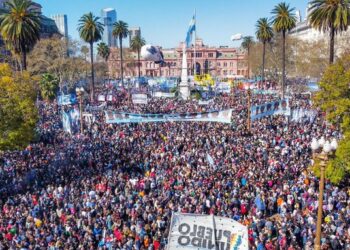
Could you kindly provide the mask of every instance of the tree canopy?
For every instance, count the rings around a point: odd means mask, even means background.
[[[350,5],[348,0],[312,0],[310,3],[310,9],[309,7],[310,14],[309,18],[311,26],[317,29],[325,32],[329,30],[330,37],[329,58],[329,62],[332,63],[334,62],[334,54],[335,50],[334,46],[335,34],[344,31],[346,31],[350,22]]]
[[[36,91],[34,82],[38,80],[32,77],[28,72],[19,73],[14,73],[8,64],[0,64],[0,150],[4,150],[21,149],[27,146],[31,142],[34,137],[34,131],[37,120],[37,110],[35,105],[36,95]]]
[[[26,54],[35,44],[40,37],[41,16],[39,12],[37,12],[33,2],[26,0],[11,0],[4,3],[5,7],[0,14],[0,33],[8,47],[14,52],[22,55],[22,66],[25,71],[27,67],[26,62]]]
[[[107,44],[103,42],[102,42],[100,43],[99,43],[97,48],[98,54],[101,58],[103,58],[106,63],[108,59],[110,54],[110,50]]]
[[[320,82],[320,90],[314,97],[315,104],[319,107],[326,113],[326,118],[332,125],[341,127],[344,137],[340,143],[335,155],[334,159],[330,160],[326,170],[326,175],[333,183],[338,183],[343,179],[345,175],[350,174],[350,84],[350,54],[346,54],[334,64],[329,66],[323,76]]]
[[[41,95],[43,99],[49,101],[53,101],[55,98],[59,89],[59,80],[56,76],[49,73],[44,73],[46,74],[43,74],[39,82]]]
[[[53,37],[49,39],[43,39],[38,42],[28,57],[29,72],[34,75],[42,76],[43,74],[48,73],[52,75],[59,80],[60,84],[69,83],[67,84],[73,83],[83,78],[86,78],[86,70],[88,67],[89,63],[85,60],[84,55],[80,55],[80,49],[78,45],[75,41],[70,40],[68,44],[62,39]],[[70,52],[70,57],[67,56],[67,50],[71,51]]]

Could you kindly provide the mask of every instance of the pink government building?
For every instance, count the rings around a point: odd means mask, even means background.
[[[248,72],[245,51],[240,49],[228,47],[229,46],[211,47],[203,44],[203,39],[196,39],[196,73],[199,74],[211,74],[210,75],[224,78],[233,77],[246,77]],[[165,66],[161,67],[153,62],[144,60],[141,57],[141,76],[157,77],[161,76],[168,77],[181,77],[182,53],[183,43],[180,43],[179,47],[172,49],[160,49],[163,53],[165,62]],[[137,57],[137,53],[129,50],[130,49],[126,49],[123,55],[124,67],[124,77],[134,77],[138,76]],[[119,78],[120,76],[120,65],[119,48],[110,48],[111,52],[108,60],[109,76]],[[187,61],[189,70],[188,74],[193,76],[194,54],[194,45],[193,47],[187,49]]]

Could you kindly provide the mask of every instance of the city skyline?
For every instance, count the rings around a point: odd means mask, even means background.
[[[166,1],[154,0],[147,4],[141,3],[135,0],[121,0],[117,2],[112,0],[88,1],[77,0],[72,3],[71,1],[63,0],[59,2],[44,0],[37,0],[43,7],[43,13],[49,16],[58,12],[68,14],[68,26],[70,31],[70,35],[73,39],[80,40],[77,30],[78,19],[84,14],[92,10],[95,15],[101,17],[101,9],[110,8],[116,9],[118,16],[118,20],[122,20],[128,23],[130,27],[140,27],[142,30],[142,35],[145,39],[147,43],[168,48],[173,48],[178,46],[179,42],[184,41],[189,22],[195,9],[197,17],[197,36],[206,41],[208,45],[215,46],[239,46],[240,42],[233,43],[230,39],[231,34],[241,33],[244,35],[255,35],[255,25],[257,20],[262,17],[271,17],[271,9],[282,0],[269,0],[265,1],[255,0],[251,0],[246,2],[221,0],[214,2],[206,0],[202,1],[198,0],[194,0],[190,2],[184,0],[174,1]],[[296,9],[301,11],[302,18],[305,18],[305,10],[309,1],[303,0],[297,0],[286,2]]]

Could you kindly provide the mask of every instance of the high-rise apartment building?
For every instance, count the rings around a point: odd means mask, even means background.
[[[59,14],[55,15],[52,15],[51,18],[52,19],[54,20],[58,28],[58,29],[62,36],[65,36],[63,37],[68,38],[68,28],[67,15],[63,14]]]
[[[106,8],[101,11],[101,14],[102,22],[104,26],[104,30],[102,39],[104,43],[105,43],[110,47],[115,47],[117,46],[117,42],[115,37],[114,37],[112,33],[113,31],[113,25],[117,20],[117,14],[115,9],[111,8]]]

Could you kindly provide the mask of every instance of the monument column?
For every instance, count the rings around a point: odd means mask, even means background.
[[[181,98],[185,100],[186,100],[190,97],[190,93],[188,81],[188,71],[187,60],[186,49],[186,45],[184,42],[183,47],[183,51],[182,66],[181,77],[181,81],[179,86],[179,90]]]

